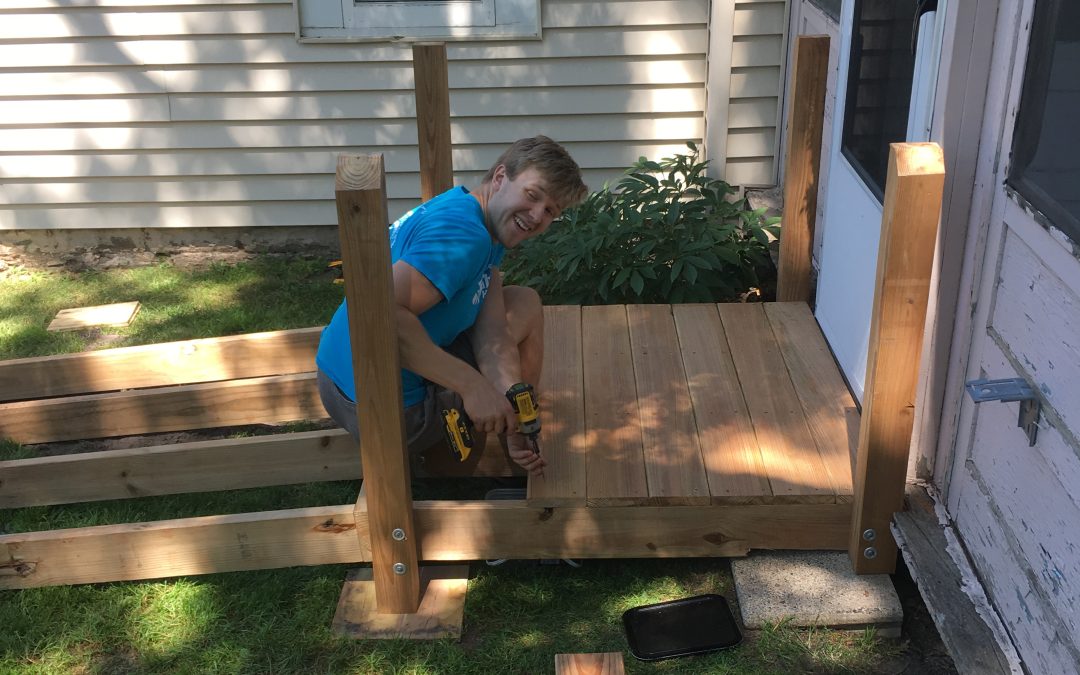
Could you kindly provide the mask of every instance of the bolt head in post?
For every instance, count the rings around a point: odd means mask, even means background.
[[[393,569],[394,573],[398,575],[403,575],[407,572],[407,567],[404,563],[398,562],[393,564]]]
[[[396,528],[392,531],[391,535],[394,540],[400,542],[406,540],[406,536],[404,530],[401,528]]]
[[[865,541],[871,542],[876,539],[876,532],[873,528],[868,528],[863,532],[862,536]]]
[[[877,556],[877,552],[876,548],[872,547],[867,547],[863,552],[864,557],[869,560],[873,560]]]

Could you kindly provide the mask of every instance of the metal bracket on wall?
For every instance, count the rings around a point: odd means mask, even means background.
[[[1029,446],[1034,446],[1036,441],[1041,409],[1041,402],[1030,384],[1022,378],[993,380],[985,379],[972,380],[966,383],[966,390],[976,404],[986,401],[996,401],[1007,402],[1020,401],[1018,426],[1024,429],[1029,441]]]

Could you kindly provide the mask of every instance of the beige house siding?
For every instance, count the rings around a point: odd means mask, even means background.
[[[0,13],[0,229],[293,226],[335,223],[331,175],[339,152],[384,152],[392,216],[418,202],[419,185],[410,46],[385,43],[298,44],[293,3],[268,0],[55,0],[7,0]],[[541,132],[564,142],[582,166],[591,188],[615,177],[642,154],[654,158],[685,149],[685,140],[703,140],[709,7],[708,0],[617,0],[610,2],[542,1],[543,41],[451,42],[448,47],[455,181],[472,185],[510,140]],[[769,182],[779,80],[783,2],[739,2],[735,11],[730,129],[733,181]]]

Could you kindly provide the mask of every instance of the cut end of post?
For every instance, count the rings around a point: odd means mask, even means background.
[[[942,146],[932,142],[923,143],[895,143],[891,145],[896,155],[898,176],[908,176],[941,174],[945,172]]]
[[[343,154],[338,156],[336,173],[335,188],[336,192],[379,189],[384,188],[384,170],[383,157],[381,153],[365,155],[349,155]]]

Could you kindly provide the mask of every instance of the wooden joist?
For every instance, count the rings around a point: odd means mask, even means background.
[[[129,389],[299,373],[313,371],[315,353],[322,328],[311,328],[182,341],[44,357],[17,359],[0,362],[0,401],[24,400]]]
[[[89,439],[148,433],[263,423],[269,424],[300,420],[324,419],[327,415],[319,399],[314,372],[298,374],[67,397],[0,404],[0,436],[25,444],[78,439]]]
[[[425,561],[460,561],[494,558],[612,558],[740,556],[752,548],[844,549],[851,512],[851,504],[714,506],[533,508],[523,501],[439,501],[414,503],[417,541]],[[0,536],[0,589],[141,579],[294,566],[371,561],[366,512],[354,517],[354,504],[343,505],[6,535]]]

